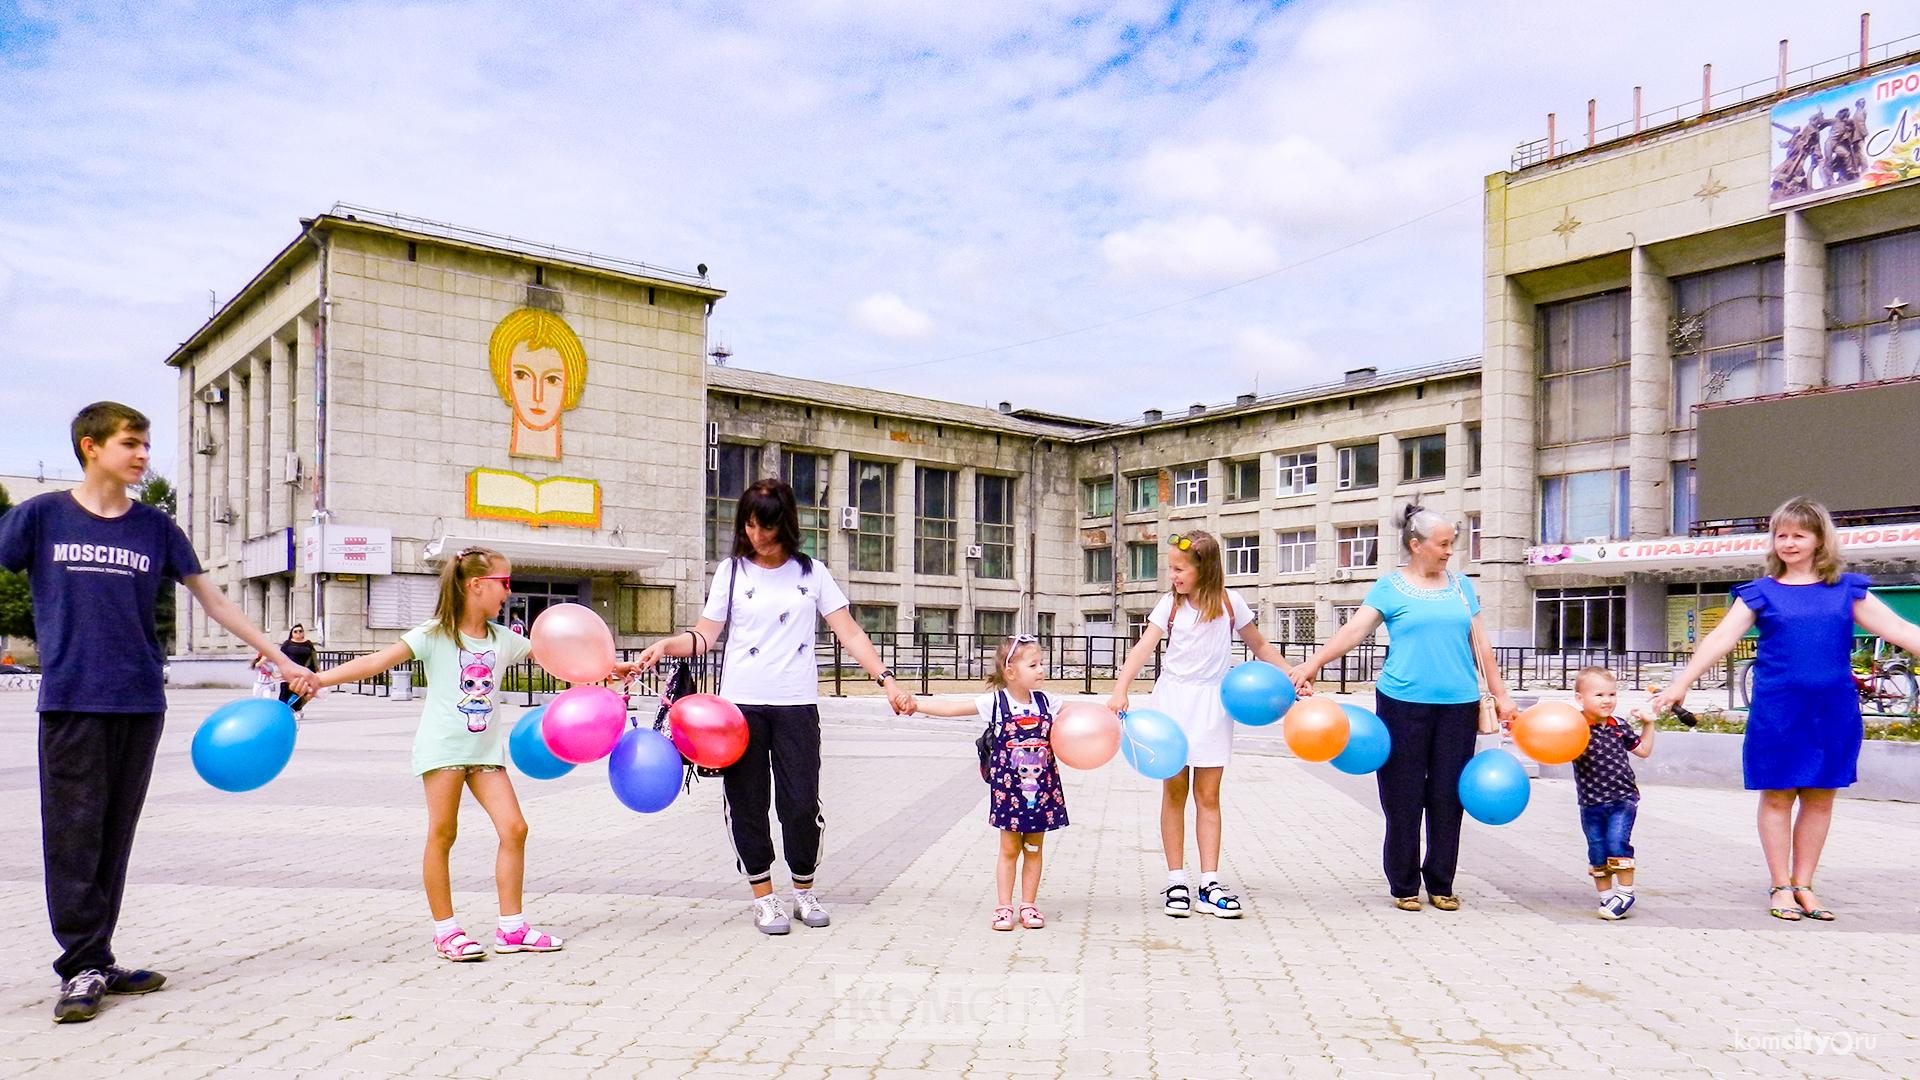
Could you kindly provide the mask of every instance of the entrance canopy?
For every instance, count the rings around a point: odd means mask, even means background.
[[[463,535],[449,533],[427,543],[423,549],[424,560],[436,563],[453,553],[475,546],[490,548],[504,555],[518,567],[615,572],[636,572],[661,566],[671,554],[663,549],[632,547],[611,543],[571,543]]]

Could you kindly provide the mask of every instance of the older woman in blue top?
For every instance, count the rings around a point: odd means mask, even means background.
[[[1657,714],[1680,702],[1696,679],[1727,655],[1750,628],[1759,627],[1753,689],[1743,747],[1745,788],[1760,791],[1757,821],[1762,850],[1771,876],[1770,914],[1788,921],[1834,919],[1812,891],[1812,881],[1829,830],[1836,790],[1854,783],[1864,729],[1851,664],[1854,624],[1903,649],[1920,652],[1920,629],[1902,619],[1869,591],[1867,577],[1843,572],[1838,535],[1825,507],[1798,497],[1780,506],[1771,517],[1768,576],[1734,587],[1732,605],[1669,688],[1654,696],[1650,704]],[[1774,897],[1789,891],[1795,906],[1782,906]]]
[[[1516,713],[1480,624],[1480,604],[1469,580],[1448,570],[1456,528],[1436,513],[1411,504],[1400,514],[1406,565],[1376,582],[1355,614],[1317,653],[1294,669],[1294,680],[1304,691],[1323,666],[1347,652],[1383,624],[1391,642],[1376,690],[1377,711],[1392,737],[1390,755],[1376,776],[1385,823],[1383,865],[1394,904],[1404,910],[1419,911],[1422,882],[1434,907],[1451,912],[1459,907],[1454,881],[1463,811],[1458,792],[1459,776],[1475,749],[1481,677],[1504,722]],[[1420,836],[1424,816],[1427,848],[1422,858]]]

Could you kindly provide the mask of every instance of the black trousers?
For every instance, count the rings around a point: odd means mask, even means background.
[[[819,802],[819,781],[821,766],[821,731],[818,710],[814,705],[784,706],[742,705],[749,732],[748,746],[741,758],[723,771],[724,811],[739,870],[753,885],[770,881],[775,851],[768,814],[771,806],[780,820],[783,852],[794,886],[804,888],[811,885],[823,847],[824,819]]]
[[[87,969],[103,969],[114,963],[111,941],[121,906],[133,839],[148,788],[165,714],[107,714],[48,712],[41,714],[39,749],[42,830],[47,900],[53,934],[64,950],[53,967],[63,981]]]
[[[1376,710],[1390,733],[1391,747],[1388,760],[1377,773],[1379,797],[1385,821],[1383,865],[1391,896],[1417,896],[1423,883],[1429,895],[1452,896],[1463,814],[1458,792],[1459,776],[1475,751],[1479,703],[1429,704],[1402,701],[1376,691]],[[1423,816],[1427,847],[1422,859],[1420,837]]]

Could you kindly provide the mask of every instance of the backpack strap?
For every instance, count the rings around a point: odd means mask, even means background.
[[[1041,718],[1051,723],[1052,717],[1049,700],[1043,691],[1035,689],[1032,695],[1037,709]]]

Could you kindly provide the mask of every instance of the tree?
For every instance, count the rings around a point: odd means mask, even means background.
[[[35,634],[29,585],[26,574],[0,569],[0,637],[19,637],[34,640]],[[4,486],[0,484],[0,518],[12,510],[13,503]]]
[[[164,475],[149,470],[137,493],[137,501],[157,508],[171,517],[175,517],[177,505],[177,491]],[[158,636],[164,648],[174,648],[176,624],[175,590],[170,587],[160,589],[155,606],[155,613]]]

